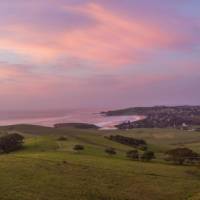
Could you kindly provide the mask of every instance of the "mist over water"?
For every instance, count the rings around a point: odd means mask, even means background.
[[[94,124],[102,128],[103,129],[114,129],[116,125],[125,121],[135,121],[139,119],[141,117],[137,116],[114,116],[110,117],[102,115],[99,113],[103,110],[87,109],[77,109],[75,110],[71,110],[43,111],[39,112],[33,111],[24,111],[26,112],[18,111],[9,111],[11,112],[1,111],[0,114],[0,125],[26,124],[40,125],[45,126],[53,127],[55,123],[89,123]]]

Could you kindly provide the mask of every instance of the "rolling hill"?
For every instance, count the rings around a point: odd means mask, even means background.
[[[73,128],[53,128],[29,125],[17,125],[13,126],[0,127],[2,134],[6,132],[17,132],[25,136],[24,148],[22,150],[8,154],[4,154],[0,155],[0,200],[68,200],[132,200],[197,200],[200,193],[200,171],[199,166],[181,166],[169,164],[162,160],[164,151],[172,148],[182,146],[190,147],[200,153],[200,132],[190,133],[179,130],[171,129],[137,129],[126,131],[110,131],[88,130]],[[157,159],[151,162],[130,161],[125,155],[127,151],[133,149],[129,146],[125,145],[107,139],[104,137],[115,134],[142,139],[144,139],[149,144],[149,148],[155,152]],[[112,147],[116,149],[118,155],[110,156],[105,153],[106,147]],[[75,152],[72,147],[77,144],[81,144],[86,148],[80,152]],[[61,141],[57,139],[61,136],[67,137],[67,141]]]

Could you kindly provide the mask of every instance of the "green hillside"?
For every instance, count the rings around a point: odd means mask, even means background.
[[[2,134],[6,132],[17,132],[25,136],[25,141],[23,149],[13,153],[0,155],[0,199],[5,200],[105,200],[195,200],[199,199],[200,189],[200,170],[199,166],[180,166],[167,163],[162,159],[166,150],[176,147],[184,146],[189,147],[200,153],[200,132],[190,133],[178,130],[170,129],[137,129],[126,131],[109,131],[85,130],[70,128],[55,129],[46,127],[27,125],[15,125],[17,126],[0,127]],[[105,138],[106,136],[115,134],[142,139],[144,139],[149,144],[149,148],[155,152],[157,159],[151,162],[132,161],[125,157],[126,151],[133,149],[129,146],[114,142]],[[116,149],[118,155],[110,156],[105,153],[106,147],[112,147]],[[80,152],[74,152],[73,147],[77,144],[81,144],[86,148]],[[68,139],[64,141],[57,140],[61,135]]]

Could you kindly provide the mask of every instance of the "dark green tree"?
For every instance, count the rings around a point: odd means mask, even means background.
[[[14,134],[3,135],[5,136],[0,137],[0,151],[4,153],[8,153],[19,149],[23,147],[22,146],[24,138],[23,136],[17,133],[12,133]]]
[[[79,144],[78,144],[74,146],[73,149],[78,152],[79,152],[84,150],[84,146]]]
[[[149,161],[153,159],[155,159],[155,155],[153,151],[146,151],[141,155],[140,159],[141,157],[141,160],[145,161]]]
[[[199,160],[199,155],[195,152],[192,150],[188,148],[176,148],[171,150],[170,150],[166,152],[167,157],[166,160],[171,161],[177,164],[181,165],[187,162],[192,163]]]
[[[105,152],[110,155],[115,155],[116,154],[116,150],[114,148],[110,147],[108,148],[107,149],[106,147]]]
[[[138,150],[131,150],[127,152],[126,155],[127,157],[133,160],[139,160],[139,155]]]

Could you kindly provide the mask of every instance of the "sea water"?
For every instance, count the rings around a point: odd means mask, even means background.
[[[88,109],[73,109],[69,110],[64,110],[42,111],[0,111],[0,125],[26,124],[40,125],[45,126],[53,127],[55,125],[53,124],[62,123],[89,123],[94,124],[98,126],[102,129],[115,129],[115,125],[119,124],[126,121],[135,121],[140,120],[141,116],[132,115],[124,116],[106,116],[102,114],[101,113],[102,110]]]

